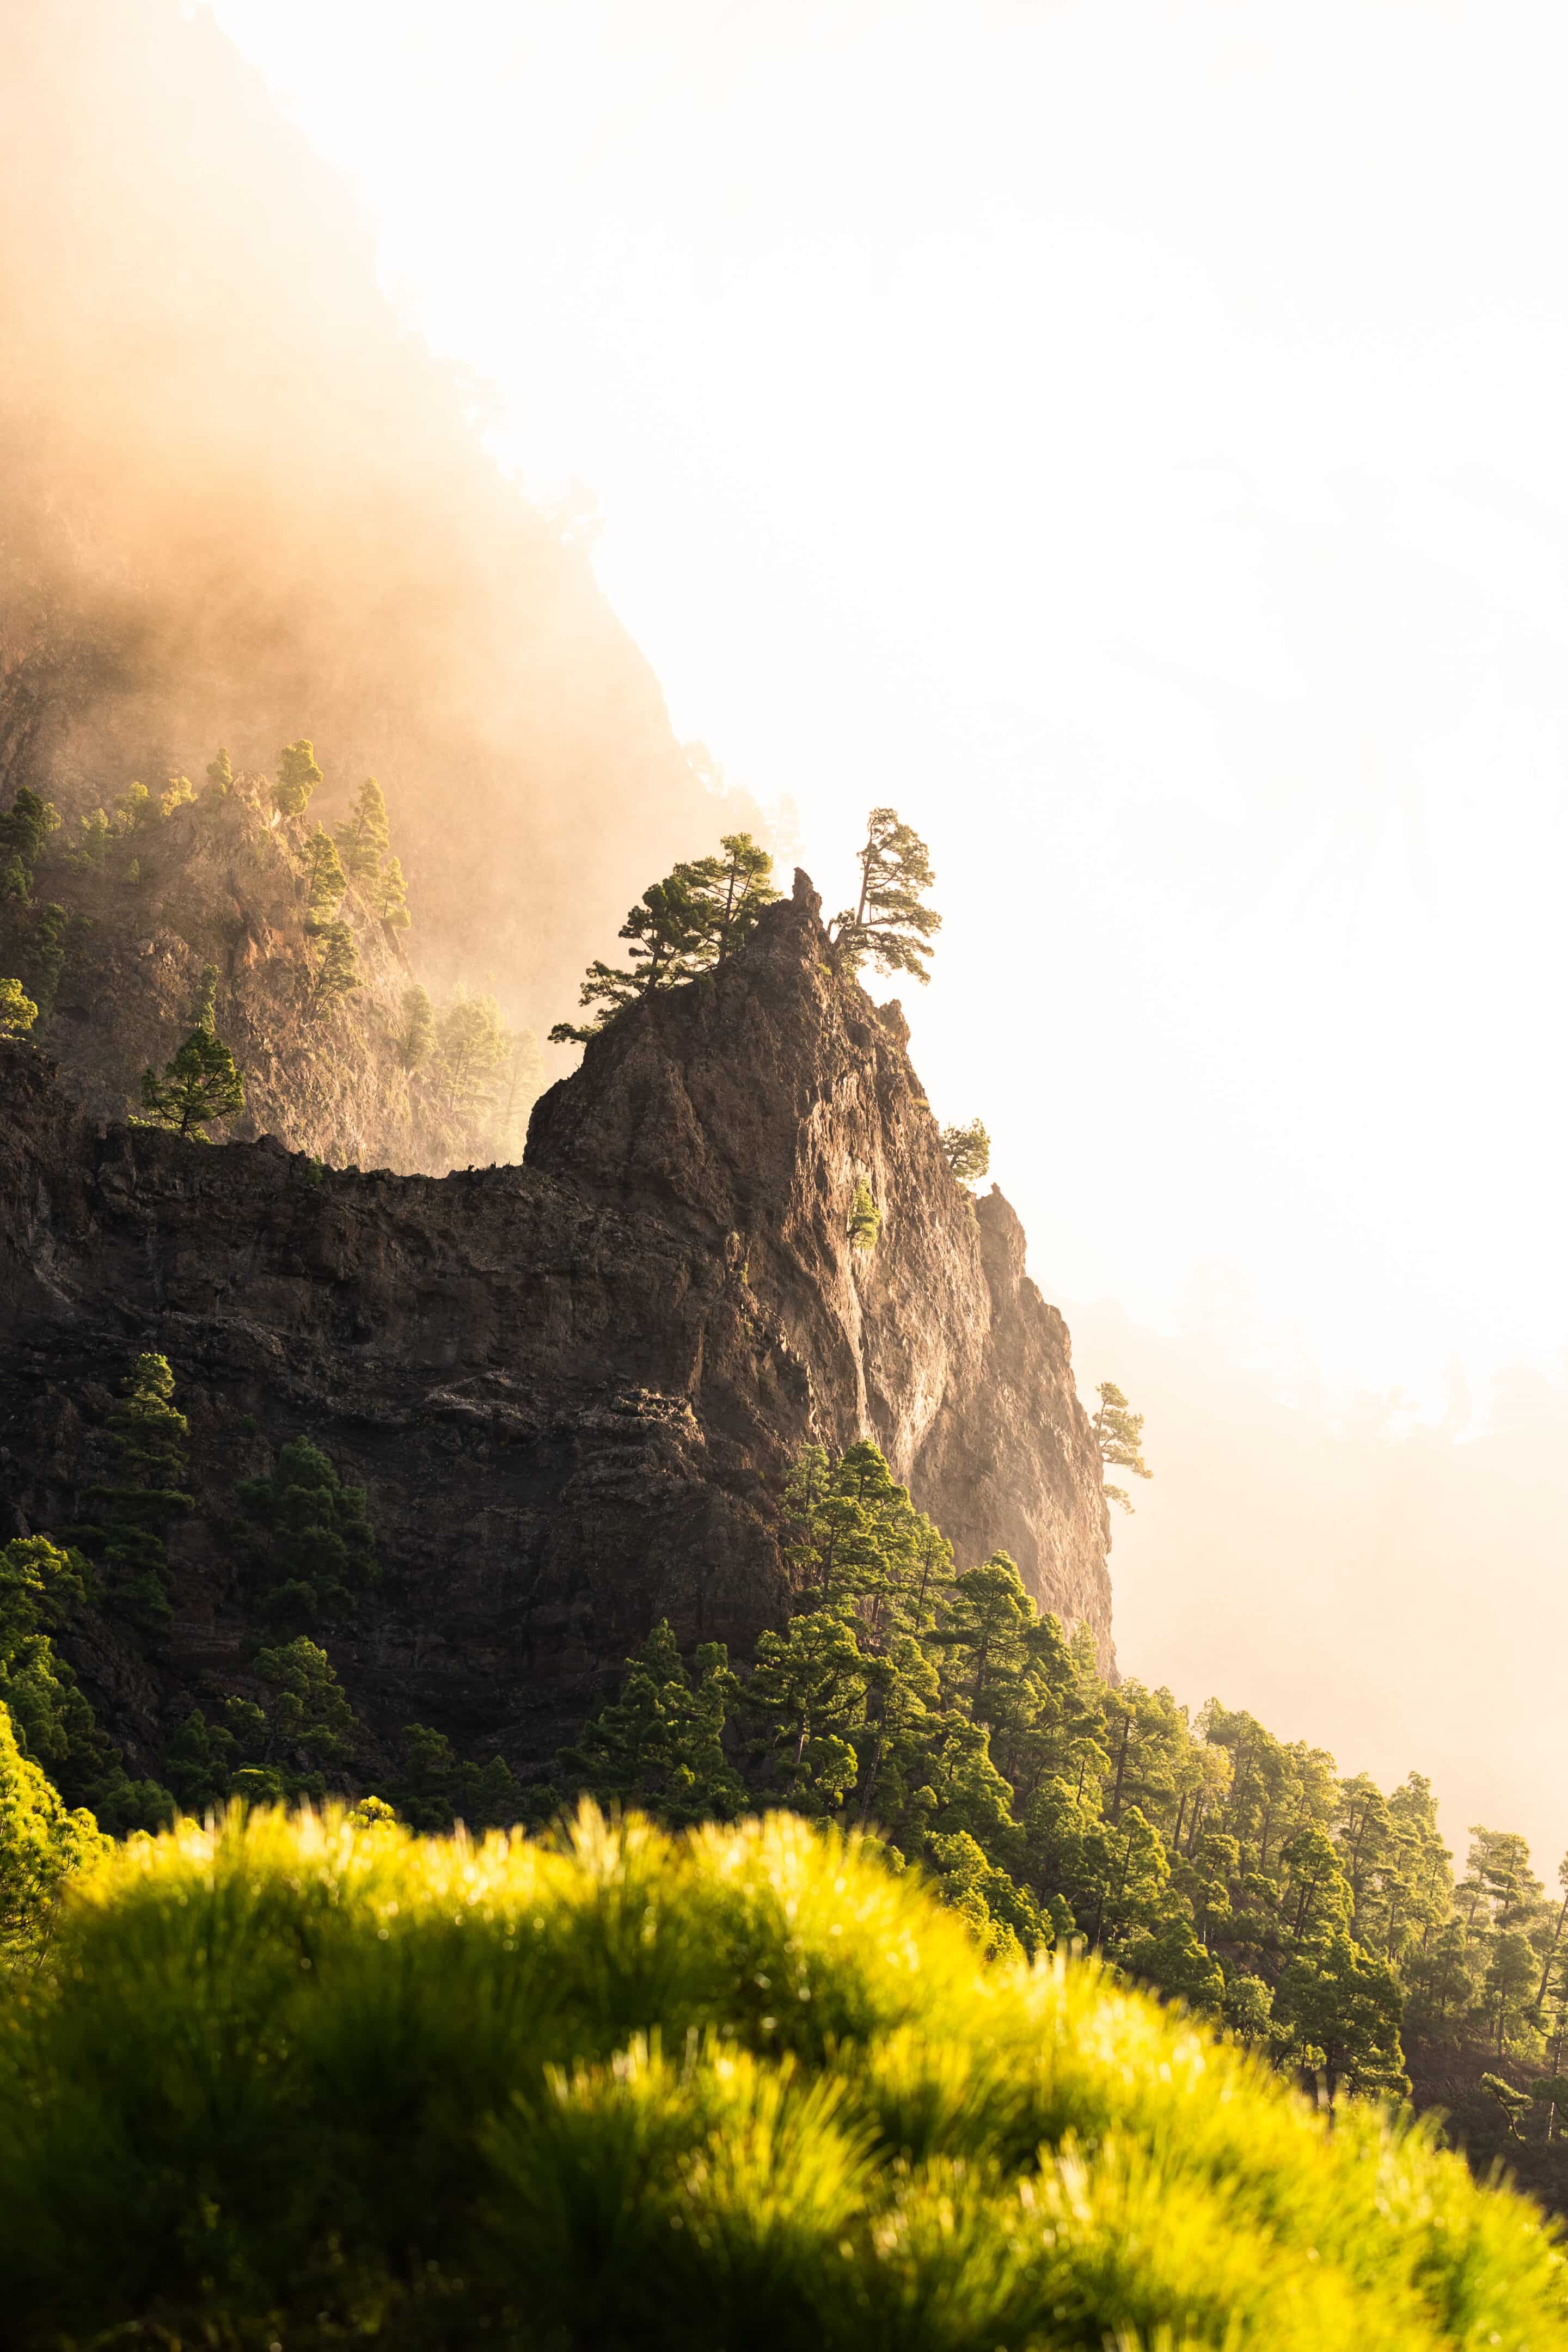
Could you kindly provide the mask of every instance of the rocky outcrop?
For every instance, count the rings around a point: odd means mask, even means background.
[[[834,972],[809,884],[803,878],[728,967],[626,1013],[536,1106],[525,1164],[433,1179],[324,1168],[270,1141],[198,1148],[145,1129],[100,1126],[67,1101],[42,1056],[17,1046],[0,1051],[0,1444],[6,1531],[68,1526],[94,1472],[94,1428],[137,1349],[167,1354],[191,1419],[195,1517],[179,1533],[175,1627],[143,1656],[81,1661],[118,1733],[150,1758],[208,1673],[237,1661],[244,1636],[225,1532],[235,1484],[303,1429],[367,1486],[389,1579],[359,1629],[328,1643],[354,1704],[385,1733],[417,1716],[521,1765],[548,1754],[649,1623],[668,1614],[681,1636],[748,1643],[779,1607],[775,1496],[797,1444],[874,1435],[966,1562],[1005,1547],[1044,1604],[1091,1627],[1110,1661],[1106,1522],[1093,1436],[1072,1388],[1067,1329],[1026,1276],[1020,1226],[998,1192],[977,1202],[952,1177],[906,1048],[903,1018]],[[862,1182],[882,1215],[875,1248],[850,1245],[849,1209]]]
[[[1097,1450],[1072,1383],[1068,1328],[1026,1275],[1024,1230],[999,1190],[978,1200],[949,1173],[932,1114],[907,1055],[908,1028],[898,1003],[879,1007],[834,971],[810,880],[797,872],[794,899],[765,913],[752,945],[726,969],[651,1001],[588,1045],[582,1072],[540,1098],[529,1131],[528,1161],[606,1202],[657,1203],[667,1223],[742,1265],[752,1312],[747,1347],[763,1343],[773,1382],[767,1419],[788,1448],[813,1436],[837,1448],[869,1433],[966,1560],[1000,1547],[1013,1553],[1039,1601],[1109,1640],[1108,1537]],[[858,1182],[867,1185],[882,1222],[875,1247],[855,1248],[848,1232]],[[742,1395],[750,1383],[744,1365],[693,1367],[693,1376]]]

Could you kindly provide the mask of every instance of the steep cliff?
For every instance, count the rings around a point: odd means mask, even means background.
[[[797,1444],[874,1435],[967,1561],[1005,1546],[1041,1600],[1110,1647],[1104,1507],[1093,1438],[1072,1388],[1067,1329],[1023,1273],[1023,1233],[999,1192],[976,1203],[951,1176],[905,1046],[902,1016],[832,971],[811,886],[803,877],[728,967],[626,1013],[536,1107],[525,1163],[434,1179],[321,1168],[270,1141],[198,1148],[145,1129],[100,1126],[67,1101],[43,1056],[16,1046],[0,1051],[0,1463],[6,1532],[65,1528],[82,1513],[110,1393],[138,1348],[167,1355],[192,1422],[194,1513],[175,1544],[175,1621],[166,1634],[77,1661],[111,1727],[146,1766],[208,1675],[237,1671],[247,1635],[228,1536],[235,1485],[304,1430],[368,1488],[388,1581],[328,1646],[354,1704],[384,1737],[416,1716],[521,1766],[547,1756],[650,1622],[746,1646],[779,1608],[775,1496]],[[858,1182],[869,1188],[883,1219],[874,1249],[851,1247],[848,1215]]]

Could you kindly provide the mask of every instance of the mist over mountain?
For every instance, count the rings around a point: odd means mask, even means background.
[[[477,396],[401,330],[376,281],[374,239],[348,189],[279,117],[264,87],[205,15],[187,18],[173,0],[55,0],[7,24],[7,132],[0,149],[0,793],[34,784],[73,818],[136,776],[156,783],[225,743],[238,767],[270,769],[280,742],[309,734],[328,780],[320,805],[330,823],[365,772],[378,775],[417,884],[420,966],[435,982],[494,986],[509,1016],[542,1028],[570,1003],[572,981],[653,871],[716,829],[710,794],[672,737],[658,683],[599,594],[585,554],[509,485],[483,452]]]

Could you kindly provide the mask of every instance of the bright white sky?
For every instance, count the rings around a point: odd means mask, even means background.
[[[1210,1333],[1289,1378],[1410,1393],[1436,1415],[1462,1369],[1481,1408],[1498,1367],[1559,1364],[1568,1330],[1563,1094],[1564,766],[1568,710],[1567,11],[1547,0],[217,0],[216,13],[313,138],[360,184],[403,315],[496,386],[494,446],[536,492],[588,485],[603,516],[598,573],[664,683],[675,721],[761,800],[798,803],[805,862],[833,905],[865,807],[890,800],[931,840],[947,918],[934,984],[912,1012],[918,1063],[942,1116],[984,1115],[1048,1297],[1113,1299],[1143,1331]],[[1229,1696],[1331,1741],[1342,1625],[1326,1613],[1293,1695],[1278,1677],[1318,1537],[1270,1600],[1242,1541],[1203,1609],[1171,1570],[1213,1554],[1226,1514],[1226,1417],[1216,1407],[1182,1471],[1201,1490],[1140,1517],[1117,1551],[1119,1607],[1139,1665],[1201,1699],[1215,1630],[1262,1606],[1260,1679]],[[1508,1750],[1509,1726],[1543,1718],[1528,1671],[1529,1592],[1488,1686],[1503,1784],[1541,1786],[1551,1758]],[[1493,1518],[1476,1505],[1478,1555],[1449,1563],[1450,1736]],[[1426,1530],[1388,1505],[1392,1641],[1421,1614]],[[1559,1585],[1565,1470],[1548,1474],[1533,1591]],[[1401,1772],[1441,1727],[1430,1712],[1405,1752],[1348,1757]],[[1506,1812],[1510,1791],[1465,1778],[1461,1800]],[[1171,1374],[1171,1433],[1191,1382]],[[1345,1522],[1321,1494],[1325,1543]]]

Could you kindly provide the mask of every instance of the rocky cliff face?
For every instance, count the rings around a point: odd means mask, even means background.
[[[1072,1388],[1067,1328],[1024,1274],[1024,1234],[998,1192],[977,1202],[951,1177],[905,1047],[902,1016],[833,973],[810,885],[803,878],[726,969],[637,1008],[587,1048],[582,1069],[536,1106],[525,1164],[432,1179],[324,1169],[268,1141],[205,1148],[93,1120],[68,1102],[41,1055],[0,1050],[0,1470],[5,1532],[59,1528],[79,1516],[111,1391],[140,1348],[167,1354],[191,1421],[195,1515],[179,1532],[174,1627],[137,1656],[111,1648],[78,1661],[113,1729],[149,1762],[202,1683],[237,1666],[245,1636],[226,1532],[236,1481],[268,1465],[271,1446],[304,1430],[368,1488],[389,1580],[360,1624],[328,1644],[353,1703],[384,1735],[416,1716],[519,1766],[546,1757],[652,1621],[744,1646],[779,1609],[775,1496],[797,1444],[874,1435],[966,1562],[1005,1547],[1041,1601],[1110,1645],[1106,1521],[1093,1437]],[[848,1213],[862,1181],[882,1213],[876,1248],[851,1248]]]
[[[793,900],[766,913],[753,945],[726,969],[651,1002],[588,1046],[582,1073],[540,1098],[529,1131],[528,1161],[605,1202],[657,1203],[667,1223],[742,1266],[750,1307],[746,1344],[763,1352],[773,1387],[767,1417],[788,1449],[814,1435],[835,1449],[869,1433],[966,1560],[1008,1549],[1041,1603],[1109,1638],[1108,1536],[1097,1451],[1072,1384],[1068,1328],[1026,1276],[1024,1230],[998,1189],[978,1201],[947,1170],[935,1121],[907,1055],[908,1028],[897,1001],[880,1008],[832,971],[816,894],[799,873]],[[850,1209],[863,1181],[882,1219],[876,1247],[858,1250],[849,1240]],[[745,1390],[742,1366],[700,1367],[700,1376]]]

